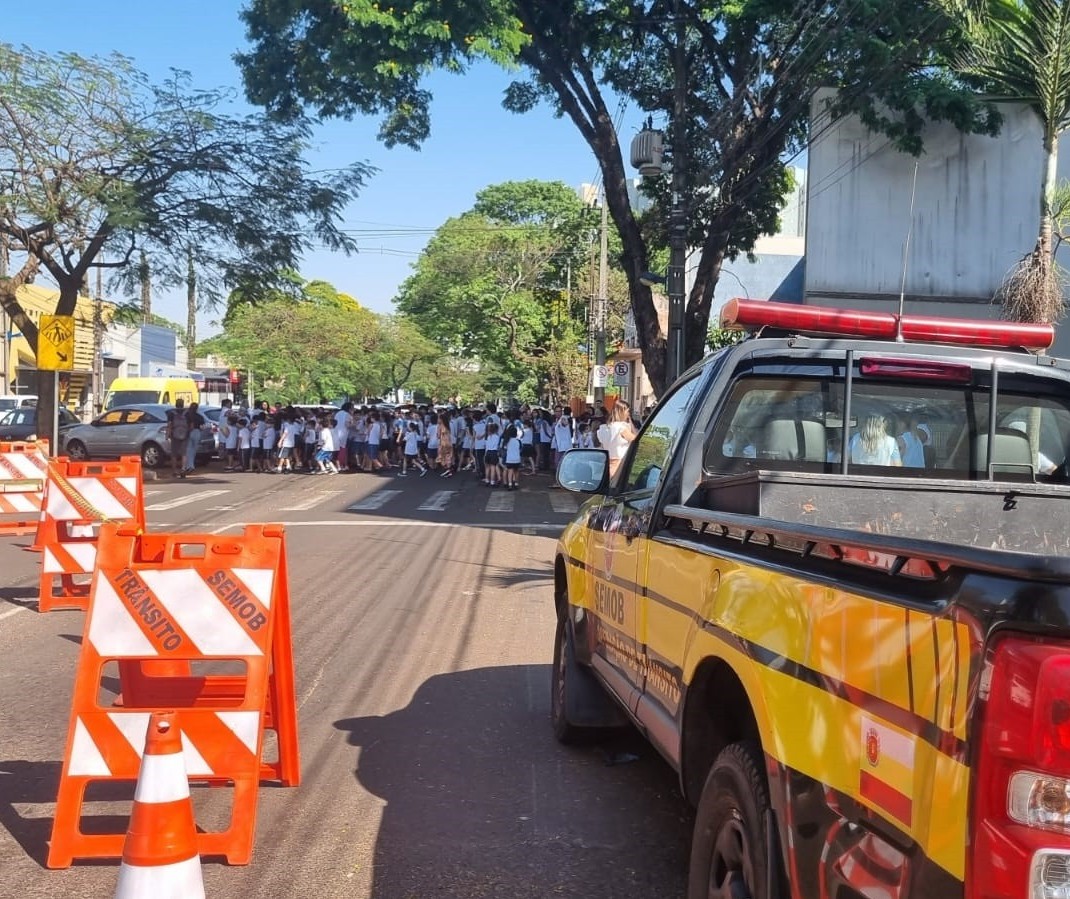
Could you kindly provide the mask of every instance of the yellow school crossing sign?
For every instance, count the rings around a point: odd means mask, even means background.
[[[72,370],[74,366],[75,337],[74,316],[42,315],[40,320],[37,359],[38,370]]]

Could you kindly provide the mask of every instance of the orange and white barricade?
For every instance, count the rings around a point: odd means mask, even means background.
[[[115,462],[78,462],[62,457],[51,460],[48,465],[41,515],[34,547],[43,553],[38,611],[45,612],[58,608],[86,608],[89,594],[89,581],[95,565],[97,534],[100,524],[106,521],[130,522],[143,529],[145,522],[141,459],[130,455]]]
[[[47,439],[42,441],[0,442],[0,535],[25,535],[36,531],[41,513],[43,492],[48,463],[49,445]]]
[[[51,868],[67,867],[75,859],[121,857],[124,834],[102,832],[105,819],[95,819],[91,834],[82,829],[85,790],[93,782],[135,781],[152,712],[174,709],[189,780],[219,786],[233,784],[230,824],[223,830],[197,833],[197,854],[224,857],[232,864],[247,864],[252,854],[259,783],[266,780],[296,787],[300,774],[284,534],[280,525],[248,525],[241,536],[139,533],[135,526],[102,524],[76,676],[68,733],[47,865]],[[102,678],[107,663],[118,662],[121,697],[112,705],[101,704]],[[277,761],[263,760],[266,729],[276,730]],[[232,671],[234,661],[242,665],[243,674],[213,674],[220,666]]]

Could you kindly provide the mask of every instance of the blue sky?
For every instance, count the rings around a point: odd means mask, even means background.
[[[546,107],[520,117],[500,108],[501,95],[510,75],[492,66],[483,66],[462,77],[438,75],[427,83],[434,95],[431,137],[419,152],[400,148],[388,150],[376,142],[376,120],[330,121],[317,130],[315,152],[309,157],[316,167],[332,168],[361,159],[380,169],[346,212],[344,227],[355,232],[362,250],[356,257],[320,251],[307,255],[301,270],[304,277],[327,280],[374,311],[389,312],[394,294],[436,226],[471,207],[476,192],[488,184],[525,179],[561,180],[572,186],[595,179],[597,168],[593,155],[569,121],[556,119]],[[233,87],[240,92],[240,77],[231,55],[247,46],[239,13],[243,0],[98,0],[90,5],[72,0],[53,0],[46,9],[31,3],[5,3],[0,40],[49,52],[73,51],[86,55],[105,55],[114,51],[129,57],[154,80],[162,80],[172,67],[189,71],[197,88]],[[184,297],[157,295],[153,305],[162,315],[185,322]],[[626,147],[640,116],[631,109],[621,136]],[[214,312],[205,312],[198,327],[203,336],[213,331]]]

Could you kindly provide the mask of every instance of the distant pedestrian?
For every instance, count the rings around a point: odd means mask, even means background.
[[[522,443],[515,425],[511,425],[506,430],[503,438],[505,443],[504,452],[504,482],[508,490],[519,490],[519,475],[522,459]]]
[[[232,413],[228,416],[227,423],[226,445],[225,443],[227,462],[225,470],[232,471],[240,469],[239,443],[240,417],[237,413]]]
[[[439,444],[438,449],[438,461],[443,470],[441,476],[445,478],[452,477],[454,473],[454,463],[453,436],[451,430],[451,418],[446,412],[439,415],[437,428]]]
[[[186,414],[189,424],[189,429],[187,443],[187,451],[185,461],[185,472],[194,472],[196,465],[196,459],[199,449],[202,430],[206,423],[205,418],[199,412],[199,402],[192,401]]]
[[[504,482],[503,471],[500,467],[500,454],[502,438],[497,423],[491,422],[486,425],[484,465],[485,476],[482,482],[492,487]]]
[[[425,476],[429,470],[419,459],[419,424],[415,421],[409,421],[403,439],[403,446],[402,469],[399,473],[398,477],[406,477],[410,466],[417,468],[420,472],[421,477]]]
[[[189,430],[189,421],[186,415],[184,400],[180,398],[176,400],[174,409],[168,412],[166,430],[166,435],[169,441],[173,474],[181,478],[185,478],[185,464],[188,444]]]
[[[250,470],[251,458],[251,443],[252,437],[247,418],[240,418],[238,424],[238,444],[239,462],[240,470],[244,472]]]

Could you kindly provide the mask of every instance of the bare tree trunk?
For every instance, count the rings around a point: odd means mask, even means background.
[[[196,341],[196,316],[197,310],[196,277],[192,247],[188,252],[187,285],[187,324],[186,341],[189,365],[192,367],[194,363],[194,349]]]
[[[149,323],[151,316],[151,291],[150,268],[146,252],[142,250],[140,255],[139,270],[139,275],[141,286],[141,295],[142,319],[144,323]]]

